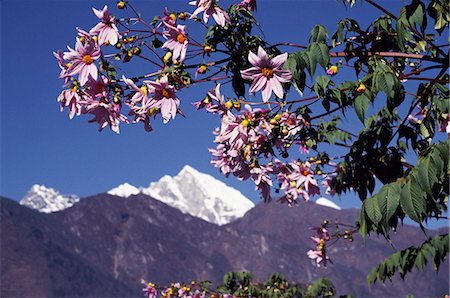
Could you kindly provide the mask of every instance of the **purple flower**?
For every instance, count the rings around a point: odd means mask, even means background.
[[[190,18],[195,18],[199,13],[203,12],[203,20],[205,24],[206,24],[211,16],[213,17],[217,24],[223,27],[228,23],[230,23],[230,19],[227,13],[217,5],[215,0],[198,0],[189,2],[189,4],[198,7],[192,14]]]
[[[268,101],[273,91],[277,97],[282,98],[284,94],[281,82],[282,83],[287,83],[291,81],[292,75],[289,70],[283,70],[282,67],[287,59],[288,55],[287,53],[282,54],[270,59],[262,47],[258,47],[258,55],[256,55],[252,52],[249,52],[248,60],[254,66],[241,72],[242,78],[253,81],[250,88],[250,94],[262,89],[262,95],[264,103]]]
[[[115,24],[116,23],[115,18],[109,13],[107,5],[105,5],[102,11],[93,8],[95,15],[102,21],[95,26],[88,32],[93,35],[98,35],[98,41],[99,45],[103,45],[108,43],[114,45],[119,41],[120,35],[118,30]]]
[[[153,93],[152,100],[151,108],[158,108],[161,112],[163,118],[163,122],[167,123],[171,117],[174,119],[177,113],[180,102],[176,95],[176,91],[175,87],[169,84],[167,76],[162,76],[159,82],[147,81],[143,83],[147,83],[150,88],[149,92]]]
[[[75,51],[68,46],[69,52],[64,52],[63,59],[68,61],[72,63],[68,69],[67,68],[66,76],[71,76],[79,74],[79,82],[82,87],[88,80],[90,75],[93,79],[97,79],[98,75],[98,71],[97,67],[94,62],[96,60],[100,58],[101,54],[99,49],[96,45],[92,43],[87,40],[83,43],[79,37],[77,40],[75,47]]]
[[[179,58],[179,62],[184,61],[186,55],[187,47],[189,41],[187,35],[185,31],[185,25],[177,25],[177,27],[172,26],[168,23],[164,23],[169,30],[163,34],[167,41],[163,44],[162,48],[166,48],[172,51],[174,56],[172,56],[173,62]]]

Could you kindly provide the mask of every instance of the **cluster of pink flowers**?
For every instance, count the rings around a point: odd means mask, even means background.
[[[60,51],[53,53],[61,69],[60,78],[64,80],[64,85],[68,88],[62,91],[58,98],[62,109],[69,108],[69,117],[72,118],[76,115],[85,114],[92,114],[94,117],[89,121],[98,123],[101,131],[108,125],[114,132],[119,132],[119,126],[120,122],[128,123],[128,119],[120,113],[122,106],[120,101],[116,101],[111,95],[108,89],[110,83],[107,77],[99,73],[96,63],[102,56],[99,41],[114,43],[113,32],[118,33],[116,27],[109,27],[103,23],[106,19],[110,20],[108,24],[113,24],[113,19],[109,14],[106,7],[101,11],[94,10],[99,17],[103,20],[90,31],[98,33],[102,38],[94,38],[90,33],[78,28],[78,36],[76,40],[75,49],[68,47],[69,51],[63,53]]]
[[[232,174],[241,180],[252,179],[261,195],[266,201],[271,199],[271,189],[275,179],[279,185],[279,189],[285,191],[280,200],[289,204],[296,204],[298,197],[308,201],[310,197],[321,193],[313,168],[309,161],[293,161],[289,163],[284,163],[278,158],[274,148],[282,152],[282,157],[287,153],[286,149],[298,144],[300,153],[305,153],[305,142],[298,138],[298,132],[309,125],[302,117],[290,112],[274,113],[266,109],[252,109],[249,104],[238,114],[234,114],[232,110],[234,105],[230,102],[225,102],[224,97],[220,91],[220,84],[214,90],[209,91],[205,100],[195,103],[196,108],[205,108],[207,112],[220,115],[221,119],[221,127],[215,131],[216,136],[214,141],[218,146],[214,149],[209,149],[213,157],[212,163],[226,176]],[[328,176],[324,177],[324,181],[329,188],[331,182]]]

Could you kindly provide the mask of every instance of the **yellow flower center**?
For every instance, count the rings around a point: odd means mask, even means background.
[[[264,76],[268,78],[269,78],[273,77],[273,70],[270,68],[266,67],[262,69],[262,72],[263,76]]]
[[[182,44],[185,42],[186,38],[183,34],[178,34],[177,37],[177,41]]]
[[[82,60],[85,64],[89,65],[93,63],[93,60],[91,56],[89,55],[84,55],[82,59]]]
[[[165,89],[162,89],[161,93],[163,97],[167,97],[171,94],[170,93],[167,89],[163,88]]]

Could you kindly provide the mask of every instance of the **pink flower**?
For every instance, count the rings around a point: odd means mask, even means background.
[[[95,116],[89,121],[90,123],[95,122],[99,124],[99,131],[102,131],[108,125],[113,132],[120,133],[119,125],[121,121],[127,123],[129,122],[125,115],[120,114],[121,107],[121,103],[109,103],[104,100],[100,101],[94,100],[88,97],[83,103],[83,113],[89,113]]]
[[[86,83],[86,87],[88,87],[84,89],[85,92],[95,99],[97,99],[108,98],[109,94],[107,89],[108,83],[108,78],[104,76],[101,75],[99,79],[95,81],[90,75],[88,80]]]
[[[80,38],[77,38],[76,46],[74,50],[69,47],[68,46],[69,52],[64,52],[63,59],[70,61],[71,63],[70,67],[67,70],[66,76],[71,76],[79,74],[79,80],[81,87],[88,81],[89,75],[96,80],[98,76],[98,71],[97,67],[94,62],[96,60],[100,58],[101,54],[99,49],[96,45],[92,43],[87,40],[83,43]]]
[[[327,229],[323,227],[316,227],[312,229],[316,231],[316,236],[310,238],[314,241],[316,245],[316,249],[314,250],[309,250],[307,253],[308,257],[315,261],[316,264],[319,268],[321,264],[325,267],[326,267],[328,261],[332,262],[331,261],[330,259],[327,255],[326,246],[326,242],[330,240],[330,235]]]
[[[172,17],[166,6],[163,13],[165,15],[162,17],[158,17],[158,19],[162,21],[157,26],[157,28],[159,28],[165,24],[165,23],[171,25],[171,26],[175,26],[176,22],[176,18],[172,18]]]
[[[157,298],[157,290],[155,284],[154,284],[150,282],[144,286],[146,287],[141,291],[143,291],[145,296],[148,298]]]
[[[199,13],[203,12],[203,20],[205,24],[206,24],[211,16],[213,17],[217,24],[223,27],[228,23],[230,23],[230,19],[227,13],[217,5],[215,0],[198,0],[189,2],[189,4],[198,7],[192,14],[190,18],[195,18]]]
[[[80,102],[81,98],[78,94],[77,91],[78,87],[74,86],[73,88],[64,90],[61,93],[58,97],[58,102],[62,103],[61,104],[61,108],[60,109],[62,113],[65,107],[69,107],[69,118],[72,119],[75,115],[75,113],[78,117],[81,113],[81,106]]]
[[[255,11],[256,9],[256,0],[243,0],[242,2],[238,4],[238,8],[245,8],[250,11]]]
[[[136,85],[131,79],[127,79],[123,74],[122,77],[122,81],[126,83],[127,86],[135,92],[131,98],[132,103],[140,103],[148,99],[149,87],[144,83],[139,89]]]
[[[309,162],[305,162],[300,164],[294,163],[289,164],[293,167],[294,171],[292,175],[292,179],[296,180],[297,184],[305,186],[304,187],[304,188],[308,194],[308,200],[310,195],[320,194],[320,189],[318,186],[316,179],[314,177],[314,172],[310,169],[311,166]]]
[[[67,74],[67,69],[69,68],[70,64],[66,63],[63,58],[63,55],[61,50],[58,50],[58,52],[53,52],[54,57],[57,59],[60,69],[61,69],[59,77],[65,79],[64,86],[67,86],[69,81],[69,77]]]
[[[221,95],[220,90],[221,85],[219,83],[214,90],[210,90],[208,91],[208,95],[211,101],[212,101],[210,105],[206,105],[206,109],[209,113],[216,114],[223,116],[228,113],[228,109],[225,104],[224,97],[225,96]]]
[[[115,24],[115,17],[111,15],[108,9],[107,5],[105,5],[102,11],[93,8],[95,15],[102,21],[95,26],[88,32],[93,35],[98,35],[98,41],[99,45],[103,45],[108,43],[114,45],[118,42],[119,38],[121,37],[117,28]]]
[[[249,91],[252,93],[262,89],[262,95],[264,103],[268,101],[273,91],[277,97],[282,98],[284,94],[281,82],[282,83],[289,83],[293,76],[289,70],[283,70],[282,67],[288,56],[287,52],[270,59],[262,47],[258,47],[258,55],[256,55],[252,52],[249,52],[248,60],[254,66],[246,70],[240,72],[243,79],[249,80],[253,80]]]
[[[163,118],[163,122],[166,123],[172,118],[174,119],[177,113],[180,102],[176,95],[176,91],[175,87],[169,84],[167,76],[162,76],[159,82],[147,81],[146,82],[150,88],[149,87],[149,92],[153,93],[152,100],[151,108],[158,108],[161,112]]]
[[[169,30],[163,34],[167,41],[163,44],[162,48],[166,48],[172,51],[174,56],[172,56],[173,62],[179,58],[179,62],[184,61],[186,54],[188,42],[189,42],[187,34],[185,31],[185,25],[177,25],[177,27],[170,26],[167,22],[165,24]]]

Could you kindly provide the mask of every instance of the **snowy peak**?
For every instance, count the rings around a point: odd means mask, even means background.
[[[342,210],[340,209],[342,208],[335,203],[330,200],[323,197],[321,197],[315,201],[316,204],[331,208],[338,210]]]
[[[31,188],[23,198],[20,202],[20,204],[39,211],[41,212],[48,213],[60,211],[71,207],[79,201],[79,197],[74,195],[63,195],[59,193],[59,192],[52,188],[48,188],[44,186],[35,184]]]
[[[123,197],[128,197],[132,195],[136,195],[136,194],[140,193],[140,189],[128,183],[124,183],[108,191],[107,193],[113,195]]]
[[[209,175],[201,173],[193,168],[186,165],[175,177],[163,176],[159,181],[151,183],[149,187],[141,190],[144,193],[173,207],[177,208],[183,212],[191,215],[219,225],[223,225],[243,216],[248,210],[254,207],[254,204],[237,190],[228,186],[222,182]]]

